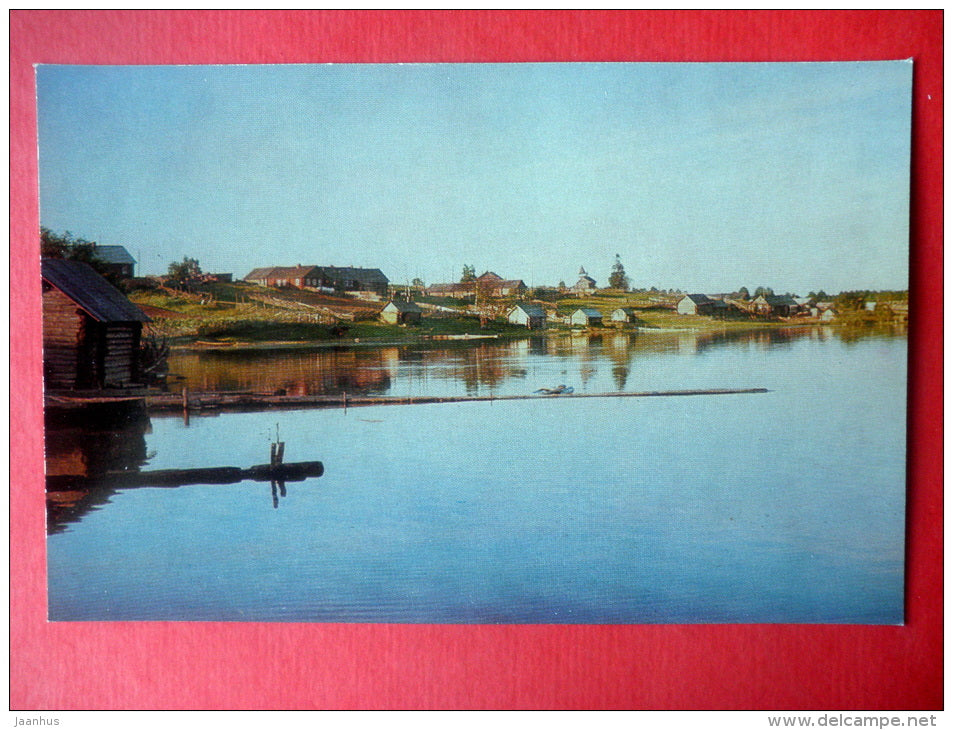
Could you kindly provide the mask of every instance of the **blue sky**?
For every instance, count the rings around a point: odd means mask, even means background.
[[[393,282],[457,280],[464,264],[536,285],[574,282],[581,265],[603,286],[618,252],[633,285],[711,292],[770,286],[779,292],[907,287],[911,62],[754,64],[534,64],[37,67],[42,226],[126,249],[140,261],[139,273],[155,275],[186,255],[198,258],[204,270],[244,275],[257,266],[315,264],[380,268]]]

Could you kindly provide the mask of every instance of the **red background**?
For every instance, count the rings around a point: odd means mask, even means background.
[[[11,11],[11,61],[11,709],[624,709],[923,710],[942,709],[942,11],[111,11]],[[901,627],[773,625],[497,626],[157,623],[46,623],[45,544],[42,470],[41,355],[33,63],[133,64],[351,62],[882,60],[912,58],[914,65],[911,294],[914,310],[911,326],[907,624]]]

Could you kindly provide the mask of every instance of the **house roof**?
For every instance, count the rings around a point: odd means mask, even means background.
[[[620,307],[613,311],[613,313],[622,312],[628,315],[634,315],[637,311],[632,307]]]
[[[445,283],[433,284],[426,290],[429,292],[458,292],[456,291],[471,292],[475,290],[472,282],[468,283]]]
[[[478,281],[488,281],[501,282],[504,280],[500,276],[495,273],[490,271],[486,271],[477,278]]]
[[[363,284],[388,284],[389,280],[380,269],[371,269],[351,267],[317,266],[308,268],[322,272],[323,275],[333,279],[344,279],[357,281]]]
[[[322,276],[334,280],[344,279],[359,282],[365,284],[388,284],[390,280],[378,269],[369,269],[350,267],[318,266],[317,265],[286,267],[281,266],[256,268],[246,276],[244,280],[253,280],[269,278],[292,279],[305,278],[309,275]]]
[[[768,295],[763,297],[767,303],[773,306],[797,306],[797,302],[793,297],[786,295]]]
[[[587,318],[594,318],[592,317],[602,318],[603,315],[598,310],[591,308],[578,308],[574,310],[573,315],[581,311]]]
[[[41,263],[42,276],[44,280],[64,293],[92,317],[101,322],[151,322],[150,318],[146,315],[123,294],[86,263],[62,259],[43,259]]]
[[[122,245],[100,245],[96,244],[93,250],[93,254],[102,262],[113,264],[136,264],[135,260]]]
[[[276,267],[261,267],[252,270],[249,274],[244,277],[245,280],[254,280],[267,278],[273,271]]]
[[[591,277],[587,275],[582,275],[574,286],[574,288],[580,287],[580,285],[589,285],[593,286],[596,284],[595,280]]]
[[[706,295],[702,294],[687,294],[686,297],[696,304],[705,304],[713,301]]]
[[[510,310],[511,314],[515,309],[520,309],[530,317],[546,317],[545,309],[541,305],[521,303],[516,305]]]
[[[391,307],[402,313],[419,313],[423,311],[415,302],[391,301],[383,308],[385,310]]]

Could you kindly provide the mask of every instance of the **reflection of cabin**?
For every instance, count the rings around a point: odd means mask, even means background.
[[[637,314],[635,309],[630,307],[622,307],[614,310],[610,317],[611,322],[626,323],[635,323],[638,319]]]
[[[591,326],[601,326],[603,322],[602,314],[597,310],[590,308],[579,308],[574,311],[570,318],[570,324],[574,325]]]
[[[837,318],[837,313],[835,309],[829,307],[820,312],[819,317],[820,321],[824,322],[828,322],[832,321]]]
[[[415,302],[391,301],[381,310],[380,317],[384,322],[392,324],[417,324],[421,322],[422,310]]]
[[[546,311],[539,305],[521,303],[513,307],[508,313],[507,318],[510,323],[525,326],[530,329],[537,329],[545,327],[546,321]]]
[[[151,321],[143,312],[87,264],[76,261],[45,258],[42,262],[44,369],[45,384],[49,388],[90,388],[126,386],[138,382],[138,354],[143,322]]]
[[[579,278],[575,285],[570,288],[577,296],[582,296],[593,293],[596,289],[596,281],[588,275],[583,266],[579,269]]]
[[[678,301],[676,308],[677,313],[681,315],[708,315],[712,313],[714,306],[714,302],[707,296],[703,294],[688,294]]]
[[[94,244],[93,254],[102,264],[102,269],[108,272],[124,278],[132,278],[134,275],[135,260],[122,245],[102,245]]]

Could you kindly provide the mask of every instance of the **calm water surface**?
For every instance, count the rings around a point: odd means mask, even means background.
[[[51,431],[48,442],[50,464],[153,469],[264,463],[277,428],[286,444],[286,461],[321,459],[326,473],[273,494],[269,483],[105,490],[52,513],[48,540],[49,614],[53,620],[197,620],[478,623],[903,622],[903,589],[906,337],[886,335],[849,339],[820,329],[704,337],[671,333],[569,337],[441,347],[359,348],[252,358],[192,354],[177,356],[173,368],[192,386],[264,391],[412,394],[522,394],[564,382],[582,392],[766,386],[767,394],[629,399],[534,400],[280,412],[146,420],[121,431]]]

